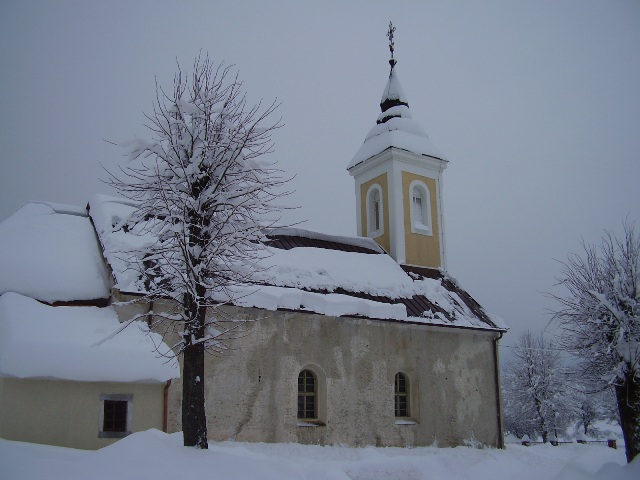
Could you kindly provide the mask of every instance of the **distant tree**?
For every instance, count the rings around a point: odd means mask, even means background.
[[[609,387],[604,390],[596,391],[591,390],[592,385],[583,383],[585,382],[580,378],[575,384],[575,392],[578,421],[576,428],[576,434],[596,438],[600,438],[604,433],[596,426],[597,422],[603,421],[608,423],[619,424],[617,408],[613,388]]]
[[[546,339],[541,335],[535,335],[528,331],[519,337],[513,352],[515,358],[506,364],[503,375],[505,429],[521,438],[525,434],[535,439],[539,434],[545,444],[551,436],[557,437],[564,432],[573,420],[575,409],[571,402],[571,396],[560,354],[552,341]]]
[[[112,174],[110,182],[120,193],[136,202],[137,207],[127,224],[128,232],[152,239],[143,247],[128,253],[134,256],[131,267],[138,270],[149,299],[172,299],[178,307],[172,314],[164,314],[163,320],[173,324],[181,339],[176,348],[183,357],[182,429],[185,445],[208,449],[204,389],[204,354],[209,349],[219,349],[218,338],[229,328],[222,326],[215,308],[221,298],[233,298],[233,287],[251,280],[264,236],[263,228],[272,226],[279,207],[273,203],[282,194],[283,176],[262,157],[272,151],[271,134],[280,124],[269,120],[278,105],[248,107],[242,84],[228,66],[214,66],[207,56],[195,59],[191,75],[185,75],[178,69],[171,92],[167,93],[157,85],[153,113],[146,116],[152,140],[128,143],[130,162],[118,176]]]
[[[538,433],[526,410],[527,410],[516,396],[511,394],[514,392],[510,377],[506,373],[506,369],[503,369],[503,401],[504,431],[522,440],[526,436],[533,440],[537,440]]]
[[[598,433],[594,428],[594,423],[602,418],[598,406],[596,399],[591,395],[580,392],[578,393],[577,408],[579,420],[579,424],[583,434],[586,435],[597,437]]]
[[[552,314],[563,329],[562,344],[567,350],[577,356],[582,376],[596,386],[603,388],[610,385],[614,387],[625,444],[627,461],[631,462],[640,452],[640,236],[636,235],[633,224],[623,223],[624,235],[620,238],[606,231],[599,246],[583,244],[583,255],[571,254],[563,265],[558,283],[567,289],[565,296],[552,294],[561,306]]]

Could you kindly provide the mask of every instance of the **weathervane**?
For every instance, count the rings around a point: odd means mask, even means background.
[[[394,58],[394,33],[396,29],[392,24],[391,20],[390,22],[388,31],[386,35],[388,37],[389,41],[389,49],[391,54],[391,58],[389,61],[392,69],[396,62]]]

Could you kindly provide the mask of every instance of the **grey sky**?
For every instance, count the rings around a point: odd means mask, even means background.
[[[278,165],[294,176],[296,219],[308,219],[305,228],[336,234],[355,234],[354,182],[345,169],[378,115],[380,97],[388,75],[386,27],[391,19],[396,27],[397,69],[413,114],[450,162],[443,180],[449,271],[490,311],[502,317],[512,328],[507,345],[525,328],[541,329],[548,320],[544,310],[552,304],[538,292],[551,290],[560,260],[579,248],[581,239],[596,242],[605,228],[619,231],[622,219],[640,220],[640,4],[636,1],[547,1],[517,2],[503,1],[306,2],[19,1],[0,1],[0,220],[31,199],[83,205],[94,192],[109,193],[100,164],[112,169],[124,160],[120,149],[108,143],[145,135],[143,112],[152,110],[155,77],[161,85],[170,86],[178,59],[186,70],[200,49],[237,66],[251,101],[280,99],[284,127],[275,135]]]

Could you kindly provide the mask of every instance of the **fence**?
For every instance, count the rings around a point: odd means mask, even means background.
[[[610,439],[601,441],[595,440],[576,440],[577,443],[582,444],[606,444],[610,448],[617,449],[617,443],[616,439]],[[542,444],[545,442],[524,440],[520,443],[524,446],[529,446],[538,444]],[[563,441],[551,440],[549,443],[554,446],[558,446],[562,444],[571,444],[575,442],[570,441]]]

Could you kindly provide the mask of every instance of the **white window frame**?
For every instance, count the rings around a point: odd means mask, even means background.
[[[98,438],[124,438],[132,433],[132,421],[133,399],[133,394],[101,394],[99,404],[99,427]],[[127,401],[126,431],[122,432],[104,431],[104,404],[105,400],[112,401]]]
[[[382,188],[377,183],[370,186],[367,192],[366,197],[367,229],[367,236],[371,238],[375,238],[384,234],[385,227],[384,222],[384,205]],[[379,228],[376,228],[375,201],[376,194],[379,200],[378,203],[378,218]]]
[[[430,191],[427,185],[423,181],[415,180],[411,182],[409,189],[409,198],[410,216],[411,232],[417,234],[431,236],[433,235],[431,208],[431,200]],[[422,212],[421,219],[416,220],[416,214],[414,204],[414,200],[415,196],[421,198]]]

